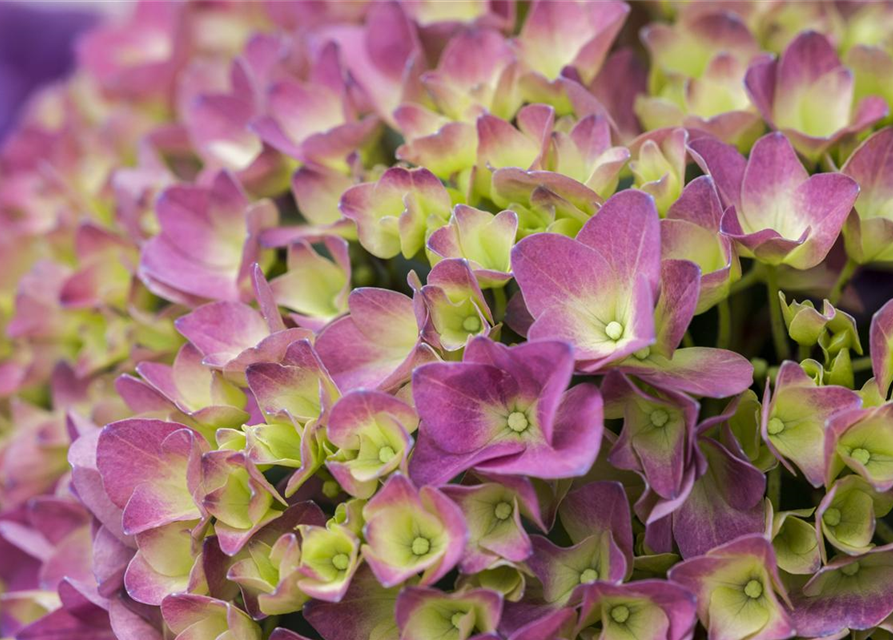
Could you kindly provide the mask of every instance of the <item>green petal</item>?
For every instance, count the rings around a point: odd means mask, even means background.
[[[746,638],[755,634],[764,628],[770,619],[770,608],[773,604],[764,595],[758,598],[752,598],[745,593],[743,586],[720,586],[713,590],[710,597],[709,612],[709,622],[711,633],[715,630],[722,632],[722,637],[731,637]]]

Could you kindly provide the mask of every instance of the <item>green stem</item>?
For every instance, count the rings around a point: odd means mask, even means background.
[[[811,355],[811,347],[806,345],[798,345],[798,360],[802,362],[804,360],[808,359]]]
[[[497,323],[502,321],[504,319],[507,303],[506,295],[504,287],[496,287],[491,290],[493,294],[494,302],[494,318]]]
[[[730,303],[728,297],[719,302],[717,306],[718,316],[717,348],[724,349],[728,349],[730,344],[732,327]]]
[[[837,280],[828,294],[828,299],[830,303],[836,305],[841,295],[844,288],[854,274],[858,266],[856,262],[849,257]]]
[[[764,278],[764,272],[760,264],[754,264],[753,267],[736,282],[731,285],[729,291],[729,296],[749,288]]]
[[[269,616],[263,623],[263,631],[264,637],[269,636],[278,625],[279,621],[279,616]]]
[[[866,356],[853,360],[851,363],[852,370],[854,373],[864,371],[870,370],[872,367],[872,361],[870,356]]]
[[[692,336],[690,332],[686,331],[683,337],[683,346],[687,348],[695,347],[696,345]]]
[[[776,513],[780,511],[781,483],[781,467],[779,463],[776,467],[769,471],[767,481],[767,495]]]
[[[779,361],[783,361],[789,358],[789,345],[787,339],[787,334],[782,313],[779,297],[779,290],[777,280],[777,271],[771,267],[766,270],[766,281],[772,333],[776,355]]]

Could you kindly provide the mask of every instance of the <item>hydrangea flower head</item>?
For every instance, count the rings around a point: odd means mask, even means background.
[[[893,100],[893,12],[880,3],[389,0],[385,2],[146,2],[102,18],[80,38],[71,76],[36,91],[0,146],[0,637],[21,640],[776,640],[788,638],[887,638],[893,634],[893,291],[882,275],[893,254],[893,134],[887,115]],[[15,35],[39,48],[56,37],[50,16]],[[15,72],[0,74],[0,90],[16,96]]]

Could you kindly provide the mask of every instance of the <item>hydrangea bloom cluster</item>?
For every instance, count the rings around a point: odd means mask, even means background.
[[[145,2],[120,21],[101,24],[80,40],[77,72],[36,96],[0,157],[0,637],[26,640],[744,640],[893,637],[893,426],[893,287],[872,274],[893,262],[893,10],[889,4],[804,2],[439,1],[277,2]]]

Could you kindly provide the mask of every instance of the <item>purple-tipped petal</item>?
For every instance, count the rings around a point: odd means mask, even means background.
[[[625,190],[611,197],[600,209],[597,215],[586,223],[576,239],[599,252],[610,264],[619,283],[630,284],[640,277],[645,278],[654,292],[658,291],[660,279],[659,240],[659,220],[653,198],[639,190]]]
[[[420,640],[455,633],[456,628],[463,635],[488,633],[495,630],[502,613],[502,597],[499,593],[485,589],[477,589],[448,595],[438,590],[414,587],[402,590],[397,599],[395,613],[402,640]]]
[[[596,387],[582,385],[564,393],[572,372],[572,356],[569,346],[560,342],[536,341],[509,348],[484,338],[478,338],[469,343],[464,363],[434,363],[418,369],[414,374],[413,395],[421,417],[419,448],[426,465],[435,463],[437,450],[453,455],[454,461],[445,463],[453,475],[474,465],[493,473],[530,475],[549,478],[582,475],[594,460],[601,434],[601,399]],[[413,475],[429,477],[436,474],[422,470],[415,459]]]
[[[546,538],[533,535],[534,553],[526,564],[543,585],[543,598],[549,603],[566,603],[580,585],[598,581],[620,583],[627,573],[626,559],[608,531],[588,537],[571,547],[559,547]]]
[[[787,610],[775,594],[787,601],[787,595],[779,579],[771,543],[761,535],[749,535],[712,549],[704,555],[693,558],[673,567],[669,574],[669,579],[685,587],[697,596],[698,617],[713,637],[723,639],[745,637],[762,640],[780,640],[793,636],[795,631]]]
[[[123,508],[123,527],[125,532],[132,534],[175,521],[198,519],[202,514],[194,499],[199,483],[199,459],[206,447],[202,438],[183,425],[155,420],[132,419],[113,423],[104,428],[97,445],[97,465],[109,496],[114,503]]]
[[[762,473],[748,462],[737,457],[713,439],[703,437],[700,444],[707,461],[707,473],[696,481],[687,499],[673,515],[673,534],[683,558],[691,558],[744,535],[762,531],[764,524],[762,502],[766,481]]]
[[[893,377],[893,301],[887,303],[873,315],[870,327],[869,339],[873,374],[882,396],[887,397]]]
[[[405,476],[397,474],[390,478],[383,488],[362,508],[365,522],[364,535],[366,542],[362,548],[363,556],[380,583],[387,588],[397,585],[422,572],[421,585],[432,584],[449,572],[460,561],[468,535],[463,515],[459,507],[438,490],[430,486],[417,490]]]
[[[618,366],[619,370],[636,376],[655,386],[700,396],[721,398],[733,396],[746,390],[753,383],[753,366],[744,356],[732,351],[703,347],[689,347],[676,350],[670,360],[656,354],[641,360],[635,357],[627,358]]]
[[[589,483],[570,492],[559,507],[559,517],[572,542],[578,543],[593,533],[604,531],[609,531],[619,548],[623,551],[630,566],[633,558],[633,536],[630,524],[630,513],[628,499],[621,483],[601,481]]]
[[[786,360],[780,368],[773,396],[764,400],[763,414],[761,418],[761,431],[764,441],[782,462],[791,461],[801,470],[809,483],[816,487],[823,486],[827,474],[824,450],[828,422],[836,413],[857,408],[861,405],[861,399],[855,392],[837,385],[817,386],[800,365]]]
[[[267,325],[262,316],[245,304],[229,302],[217,302],[200,307],[191,313],[178,319],[176,323],[177,329],[207,358],[222,366],[235,358],[246,349],[255,346],[270,334]]]
[[[690,637],[696,622],[695,598],[689,591],[673,583],[657,580],[643,580],[624,585],[614,585],[603,582],[584,585],[577,592],[582,600],[579,628],[606,621],[608,631],[620,636],[635,632],[639,638],[677,640]],[[617,612],[612,613],[615,607],[620,607]]]
[[[397,292],[371,288],[353,290],[348,300],[350,315],[335,321],[321,332],[315,344],[316,349],[339,388],[346,390],[363,387],[390,389],[408,379],[413,367],[433,359],[433,353],[419,342],[419,326],[411,299]]]
[[[814,637],[826,637],[845,630],[867,630],[879,625],[893,610],[890,585],[892,560],[890,547],[879,547],[862,556],[838,558],[820,569],[800,590],[792,593],[793,610],[792,618],[799,635]]]
[[[890,261],[889,248],[893,231],[893,222],[883,214],[884,209],[893,197],[890,187],[893,174],[893,154],[890,149],[893,144],[893,129],[884,128],[867,139],[853,152],[840,171],[857,181],[860,187],[860,193],[855,205],[855,213],[848,218],[843,230],[848,255],[860,263],[875,261]]]

